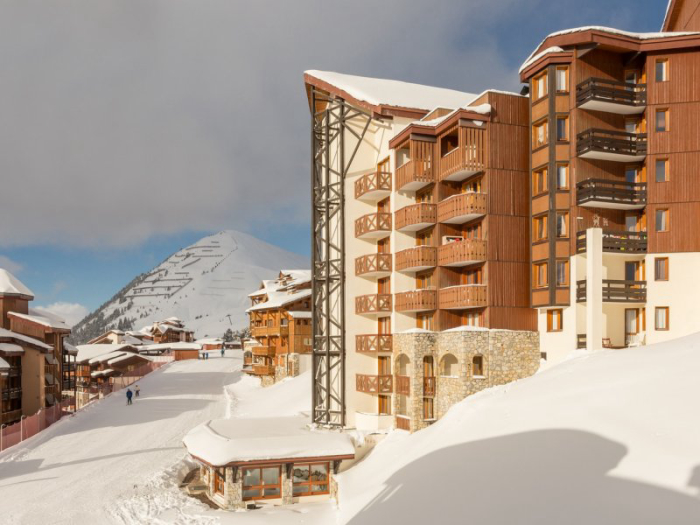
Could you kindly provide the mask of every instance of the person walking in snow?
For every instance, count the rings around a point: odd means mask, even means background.
[[[135,393],[135,397],[137,397],[138,398],[140,393],[140,389],[138,385],[135,385],[135,390],[134,388]]]
[[[225,352],[225,350],[223,346],[222,345],[221,352],[221,356],[223,359]]]
[[[132,405],[132,396],[133,394],[131,390],[127,388],[126,393],[127,401],[127,405]]]

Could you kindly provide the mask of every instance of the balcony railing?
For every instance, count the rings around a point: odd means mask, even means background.
[[[251,372],[255,375],[264,376],[274,375],[275,372],[274,367],[275,366],[269,365],[253,364]]]
[[[393,392],[393,375],[374,375],[356,374],[356,391],[372,394],[389,394]]]
[[[437,205],[429,203],[419,203],[403,207],[395,213],[395,226],[396,230],[405,232],[412,231],[418,231],[426,228],[436,223],[437,215]]]
[[[12,378],[21,376],[21,367],[10,367],[9,371],[8,372],[8,377]]]
[[[644,254],[647,252],[648,236],[646,232],[623,231],[603,230],[602,234],[603,252],[612,253],[619,253],[627,255]],[[577,233],[576,245],[577,253],[586,253],[586,231],[582,231]]]
[[[2,424],[8,424],[20,420],[22,416],[22,409],[11,411],[3,412],[0,420]]]
[[[486,285],[479,284],[473,285],[461,285],[444,288],[439,291],[439,307],[442,309],[461,309],[485,307],[487,302]]]
[[[414,312],[435,310],[437,307],[437,294],[436,290],[428,289],[417,290],[399,293],[395,294],[395,310],[398,312]]]
[[[378,278],[388,276],[392,270],[392,255],[387,253],[376,253],[358,257],[355,260],[355,275],[357,276]]]
[[[289,332],[288,326],[281,326],[255,326],[251,328],[251,333],[254,338],[257,337],[284,336],[287,336]]]
[[[384,352],[391,353],[393,349],[392,339],[392,335],[388,334],[365,334],[356,336],[356,351],[362,353],[371,353]]]
[[[2,390],[2,401],[8,401],[14,399],[18,399],[22,397],[22,388],[10,388]]]
[[[603,179],[587,179],[577,183],[577,201],[580,206],[585,206],[616,209],[641,209],[646,205],[647,197],[646,183],[633,183],[622,181],[618,181]]]
[[[271,346],[257,346],[252,348],[252,355],[255,356],[270,357],[274,357],[276,352],[276,348]]]
[[[410,395],[410,377],[406,376],[396,375],[396,393],[404,395]]]
[[[355,222],[355,234],[356,238],[365,239],[379,239],[387,237],[391,233],[392,225],[392,218],[391,213],[371,213],[358,218]]]
[[[437,262],[437,248],[430,246],[417,246],[396,253],[396,270],[404,272],[415,272],[435,267]]]
[[[593,77],[584,81],[577,86],[577,106],[582,109],[608,112],[628,115],[642,113],[646,105],[646,84],[634,84]]]
[[[482,216],[486,213],[486,194],[482,193],[469,192],[452,196],[440,202],[437,209],[437,219],[439,223],[458,224],[462,224]]]
[[[427,160],[410,160],[405,163],[396,169],[396,180],[397,190],[404,191],[415,191],[435,182],[435,175],[433,171],[431,162],[428,158]]]
[[[646,302],[646,281],[622,280],[614,280],[604,279],[602,282],[602,298],[603,302],[640,303]],[[587,302],[587,280],[577,281],[576,294],[577,302]]]
[[[465,239],[460,241],[455,241],[442,245],[438,249],[438,266],[453,267],[465,266],[476,263],[482,262],[486,260],[486,241],[479,239]]]
[[[355,199],[371,202],[376,202],[388,196],[391,192],[392,186],[391,181],[392,177],[390,172],[379,171],[364,175],[355,182]]]
[[[436,390],[436,378],[433,376],[423,377],[423,395],[426,397],[434,397]]]
[[[459,181],[484,170],[485,165],[484,130],[464,127],[459,128],[459,146],[444,155],[440,159],[440,180]]]
[[[638,162],[644,160],[647,153],[647,135],[643,133],[630,133],[626,132],[593,128],[578,134],[577,139],[577,155],[583,158],[627,162]]]
[[[369,294],[356,297],[355,306],[356,314],[365,315],[380,315],[384,314],[389,315],[392,311],[392,294]]]

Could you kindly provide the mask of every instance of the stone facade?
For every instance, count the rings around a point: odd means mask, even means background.
[[[398,333],[393,336],[394,373],[398,376],[408,375],[410,379],[410,390],[409,395],[395,393],[393,402],[394,414],[406,416],[410,422],[409,430],[413,432],[424,428],[444,415],[451,406],[469,396],[486,388],[504,384],[532,375],[538,370],[540,358],[539,333],[527,331],[493,330],[455,330],[457,331]],[[433,419],[424,418],[424,403],[433,408]],[[424,391],[429,381],[434,381],[434,394]],[[428,374],[432,360],[433,379],[424,379]]]

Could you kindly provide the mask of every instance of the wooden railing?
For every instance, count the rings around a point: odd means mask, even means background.
[[[404,395],[410,395],[410,377],[406,376],[396,375],[396,393]]]
[[[266,346],[257,346],[252,348],[252,356],[274,357],[276,351],[276,347]]]
[[[407,249],[396,253],[396,271],[404,271],[415,268],[435,267],[437,262],[437,248],[430,246],[419,246]]]
[[[374,375],[356,374],[356,391],[373,394],[388,394],[393,392],[393,375]]]
[[[5,401],[21,398],[22,394],[22,388],[7,388],[2,390],[2,400]]]
[[[436,378],[433,376],[423,377],[423,395],[426,397],[434,397],[436,392]]]
[[[620,280],[603,279],[602,284],[602,298],[603,302],[641,303],[646,301],[647,292],[646,287],[646,281]],[[587,280],[578,280],[576,288],[576,298],[577,302],[585,302],[587,299]]]
[[[603,252],[631,254],[643,254],[647,252],[648,240],[647,232],[603,230],[602,234]],[[577,253],[586,253],[586,230],[578,232],[576,240],[576,245]]]
[[[392,335],[388,334],[364,334],[356,336],[356,351],[362,353],[392,352],[393,348]]]
[[[396,178],[397,190],[401,190],[410,184],[418,183],[426,185],[435,182],[434,174],[429,160],[410,160],[396,169]]]
[[[580,106],[589,101],[597,101],[637,107],[644,107],[646,104],[646,84],[634,84],[593,77],[592,77],[578,84],[576,89],[577,93],[576,95],[577,105]]]
[[[383,272],[391,272],[392,268],[392,255],[387,253],[376,253],[362,256],[355,259],[355,272],[356,276],[360,276],[368,274]]]
[[[442,288],[439,293],[439,305],[441,309],[454,309],[478,307],[485,307],[487,302],[487,294],[486,285],[480,284],[476,285],[462,285]]]
[[[355,181],[355,198],[358,199],[371,192],[379,191],[382,192],[391,192],[392,187],[391,182],[391,173],[389,172],[380,171],[366,174]]]
[[[17,377],[21,376],[21,367],[10,367],[9,371],[8,372],[8,377],[12,378],[13,377]]]
[[[581,132],[577,136],[577,155],[580,156],[590,152],[595,152],[633,156],[642,156],[647,154],[647,133],[631,133],[619,131],[593,128]]]
[[[274,375],[275,371],[274,370],[274,366],[270,365],[253,364],[252,369],[252,374],[263,376]]]
[[[0,421],[2,424],[6,424],[14,422],[19,420],[22,416],[22,409],[12,411],[4,412],[3,411]]]
[[[398,415],[396,417],[396,428],[402,430],[410,431],[410,418],[406,416]]]
[[[367,295],[362,295],[355,298],[355,306],[356,314],[365,314],[388,313],[392,311],[392,294],[369,294]]]
[[[282,336],[287,336],[289,332],[289,326],[278,326],[257,326],[251,328],[251,333],[252,337]]]
[[[628,182],[603,179],[587,179],[577,183],[577,201],[580,206],[588,202],[603,202],[628,206],[645,206],[647,198],[646,183],[632,183]]]
[[[438,249],[438,266],[457,266],[468,263],[482,261],[486,260],[486,241],[479,239],[466,239],[459,241],[455,241],[442,245]]]
[[[370,233],[383,232],[389,233],[392,228],[392,218],[391,213],[371,213],[358,218],[355,222],[355,237],[361,237]]]
[[[484,130],[464,127],[459,127],[459,132],[458,147],[443,155],[440,159],[440,181],[445,180],[458,173],[464,173],[465,177],[471,174],[483,171],[485,166]]]
[[[433,289],[422,289],[405,292],[395,294],[395,310],[398,312],[425,311],[437,309],[437,292]]]
[[[456,218],[468,215],[473,216],[482,215],[486,213],[486,194],[470,192],[452,196],[440,202],[437,209],[437,220],[442,223],[451,221]]]
[[[435,224],[437,217],[437,205],[429,203],[419,203],[406,206],[395,212],[395,228],[400,231],[415,225],[428,224]]]

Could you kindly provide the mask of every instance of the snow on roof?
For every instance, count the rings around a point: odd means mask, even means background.
[[[145,357],[135,353],[126,353],[117,356],[105,361],[108,365],[112,365],[124,361],[134,358],[136,358],[148,361],[149,359]]]
[[[0,343],[0,352],[7,353],[19,354],[24,353],[24,349],[19,345],[11,343]]]
[[[563,48],[556,46],[551,46],[536,54],[531,54],[528,58],[521,66],[519,69],[519,73],[521,73],[531,65],[546,55],[551,53],[555,53],[564,52]]]
[[[224,343],[223,339],[219,338],[202,338],[204,339],[199,339],[195,341],[195,343],[200,344],[215,344]]]
[[[9,363],[2,358],[1,356],[0,358],[0,371],[4,370],[8,370],[10,367]]]
[[[132,345],[124,344],[88,344],[77,346],[78,353],[76,359],[76,363],[91,363],[98,362],[110,354],[117,352],[122,352],[129,351],[133,353],[137,350]],[[115,353],[112,357],[116,357]]]
[[[8,315],[10,315],[54,329],[66,330],[70,330],[70,326],[67,325],[64,320],[57,316],[49,314],[46,312],[29,308],[29,314],[23,314],[15,312],[8,312]]]
[[[296,459],[316,457],[355,456],[355,448],[349,434],[333,431],[308,429],[309,419],[302,416],[290,417],[235,419],[219,419],[203,423],[191,430],[185,437],[183,441],[189,453],[213,466],[221,466],[236,462],[243,462],[255,460]]]
[[[139,351],[142,352],[156,351],[175,350],[201,350],[201,345],[197,343],[177,342],[167,343],[153,344],[143,345],[139,346]]]
[[[310,311],[289,311],[288,313],[291,317],[301,319],[310,319],[312,316]]]
[[[311,288],[304,288],[300,290],[294,290],[299,286],[307,284],[311,281],[311,274],[310,270],[281,270],[279,279],[271,280],[266,280],[262,282],[263,287],[254,294],[248,297],[263,295],[267,295],[267,300],[254,305],[245,312],[248,312],[281,307],[292,302],[299,300],[311,295]]]
[[[305,74],[331,85],[347,93],[354,98],[375,106],[381,105],[422,110],[428,111],[437,106],[454,108],[463,106],[474,100],[475,95],[470,93],[455,90],[393,80],[365,77],[325,71],[307,70]]]
[[[24,342],[30,345],[41,348],[45,350],[52,350],[53,347],[37,339],[21,334],[5,329],[0,328],[0,338],[10,338],[19,341]]]
[[[34,293],[27,287],[23,283],[7,270],[0,268],[0,295],[18,296],[30,299],[34,299]]]
[[[65,341],[64,342],[63,347],[66,352],[71,355],[77,356],[78,352],[77,348],[71,344]]]
[[[264,302],[257,304],[246,310],[248,312],[282,307],[283,306],[311,296],[312,289],[306,289],[295,293],[275,292],[270,292],[268,295],[268,300]]]

